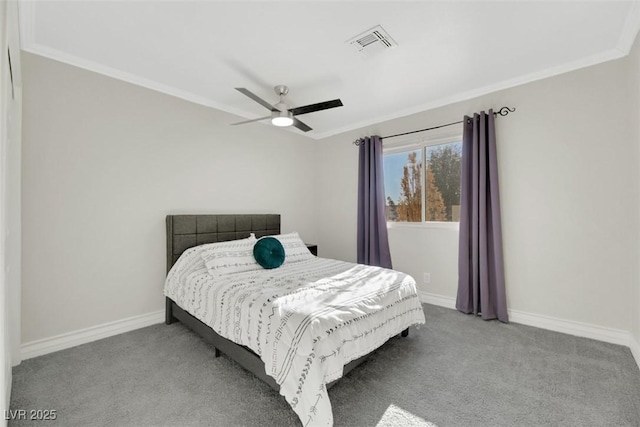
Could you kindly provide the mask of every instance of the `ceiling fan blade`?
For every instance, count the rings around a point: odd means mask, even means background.
[[[234,88],[240,92],[271,111],[276,111],[273,106],[266,101],[262,99],[247,89],[245,88]]]
[[[254,122],[263,120],[272,118],[270,117],[272,116],[268,116],[264,117],[240,122],[231,124],[232,125],[239,125]]]
[[[305,132],[311,131],[313,129],[307,125],[294,117],[293,120],[293,126]]]
[[[293,108],[288,110],[295,115],[300,115],[332,108],[341,107],[343,105],[340,99],[334,99],[336,100],[327,101],[319,103],[298,107]]]

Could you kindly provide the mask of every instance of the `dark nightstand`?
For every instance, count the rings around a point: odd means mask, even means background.
[[[315,256],[317,256],[317,245],[315,244],[306,244],[307,247],[311,253]]]

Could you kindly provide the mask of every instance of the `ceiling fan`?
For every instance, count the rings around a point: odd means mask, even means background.
[[[284,85],[278,85],[273,88],[280,98],[279,102],[273,105],[270,104],[245,88],[234,88],[271,111],[271,115],[256,119],[239,122],[231,125],[239,125],[263,120],[270,119],[273,125],[283,127],[292,125],[305,132],[312,130],[309,126],[297,119],[295,116],[343,106],[341,100],[339,99],[298,107],[290,108],[284,99],[289,91],[288,87]]]

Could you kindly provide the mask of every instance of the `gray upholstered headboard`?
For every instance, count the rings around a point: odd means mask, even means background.
[[[225,214],[218,215],[167,215],[166,220],[167,258],[167,273],[179,257],[186,249],[198,245],[238,239],[249,237],[250,233],[254,233],[258,237],[280,234],[280,214],[239,214],[235,215]]]

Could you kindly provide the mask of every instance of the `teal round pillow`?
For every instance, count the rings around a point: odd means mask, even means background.
[[[253,253],[255,259],[263,268],[268,269],[276,268],[282,265],[285,259],[285,251],[283,245],[278,239],[271,237],[265,237],[258,240],[254,246]]]

